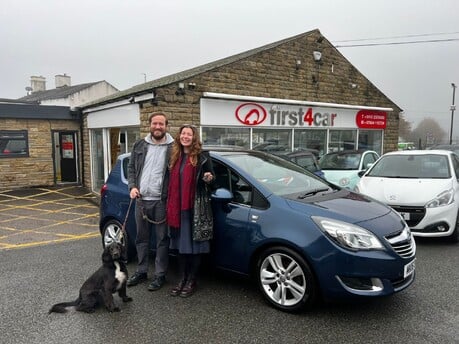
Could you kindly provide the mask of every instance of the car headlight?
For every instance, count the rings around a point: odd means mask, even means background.
[[[347,186],[350,182],[350,179],[346,177],[342,178],[339,181],[339,185],[343,187]]]
[[[367,230],[363,228],[350,223],[340,221],[324,217],[312,216],[313,221],[318,225],[320,229],[339,245],[344,248],[352,250],[362,250],[383,249],[384,247],[376,236]]]
[[[432,208],[444,206],[451,204],[454,200],[454,191],[455,190],[451,189],[441,193],[435,198],[427,203],[425,206],[427,208]]]

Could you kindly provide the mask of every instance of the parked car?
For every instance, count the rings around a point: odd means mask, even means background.
[[[210,151],[216,175],[215,190],[212,195],[212,206],[214,217],[214,236],[209,258],[215,267],[255,278],[262,294],[271,305],[285,311],[294,311],[311,306],[320,297],[327,299],[373,297],[389,295],[400,291],[411,285],[415,277],[415,256],[416,246],[409,229],[404,220],[392,209],[367,197],[333,185],[290,162],[270,154],[256,151],[215,148]],[[129,153],[120,156],[101,191],[100,222],[100,231],[105,245],[115,240],[125,240],[130,256],[134,257],[136,231],[134,223],[134,206],[129,198],[126,177]],[[120,239],[122,225],[126,220],[125,235]]]
[[[363,171],[369,168],[380,156],[375,151],[355,150],[344,150],[337,152],[333,152],[323,155],[319,161],[319,165],[324,174],[325,179],[341,187],[353,190],[359,179],[360,179],[359,172]]]
[[[324,178],[324,172],[321,170],[317,160],[314,154],[310,151],[304,150],[299,151],[291,152],[289,153],[275,154],[289,161],[293,162],[309,171],[322,178]]]
[[[459,157],[451,151],[433,150],[413,150],[386,153],[362,176],[356,188],[357,191],[387,204],[401,214],[408,224],[414,236],[431,237],[447,236],[454,242],[458,242],[459,236],[458,232],[459,220],[458,216],[459,206]]]
[[[455,153],[459,155],[459,145],[457,144],[439,144],[428,148],[428,150],[447,150],[452,151]]]

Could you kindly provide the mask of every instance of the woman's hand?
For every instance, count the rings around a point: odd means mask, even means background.
[[[205,172],[203,176],[203,181],[207,183],[211,182],[213,180],[213,176],[211,172]]]

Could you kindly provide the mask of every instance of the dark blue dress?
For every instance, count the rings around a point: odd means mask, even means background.
[[[210,241],[193,241],[192,237],[191,214],[191,210],[185,210],[181,212],[180,229],[174,228],[170,228],[170,248],[178,250],[180,254],[195,254],[210,253]],[[188,157],[187,154],[182,160],[180,168],[180,197],[183,191],[182,187],[184,187],[182,180],[183,170],[185,161],[187,161]],[[187,184],[185,187],[189,187]]]

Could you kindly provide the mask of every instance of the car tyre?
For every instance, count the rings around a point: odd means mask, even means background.
[[[264,251],[260,256],[257,263],[257,277],[259,287],[265,299],[273,306],[283,311],[294,312],[311,307],[317,300],[318,290],[314,275],[305,260],[297,252],[285,247],[273,247]]]
[[[104,248],[111,243],[115,241],[120,242],[126,247],[127,251],[127,257],[128,261],[132,261],[136,255],[135,247],[130,244],[127,232],[125,230],[123,235],[121,235],[122,231],[122,225],[118,220],[112,219],[105,223],[102,229],[102,243]]]
[[[458,243],[459,241],[459,211],[456,220],[456,226],[453,232],[452,233],[448,238],[450,242],[454,243]]]

